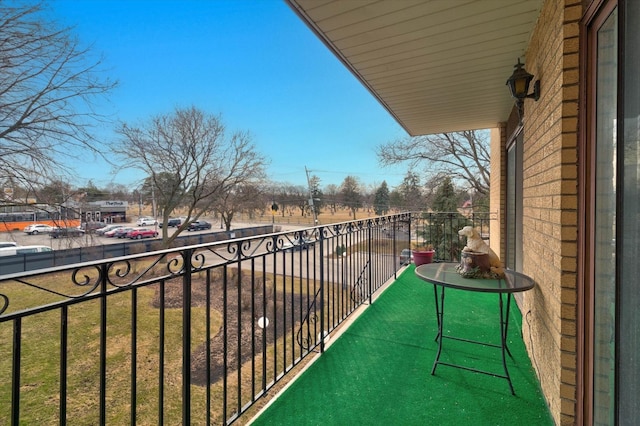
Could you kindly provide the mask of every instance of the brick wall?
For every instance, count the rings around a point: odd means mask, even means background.
[[[545,0],[524,61],[526,70],[542,81],[540,101],[526,100],[524,118],[523,175],[523,271],[534,278],[538,284],[535,290],[525,294],[523,298],[523,331],[528,348],[556,424],[573,424],[575,420],[576,395],[577,237],[577,125],[579,45],[579,21],[582,11],[581,0]]]
[[[577,307],[577,177],[577,132],[579,44],[579,20],[582,13],[581,0],[545,0],[524,59],[526,69],[541,81],[541,98],[537,102],[531,99],[525,100],[523,162],[523,271],[534,278],[538,284],[535,290],[524,294],[520,305],[523,313],[523,331],[530,356],[556,424],[575,424],[577,372],[576,368],[577,348],[576,329]],[[504,235],[505,153],[505,142],[516,126],[510,122],[492,133],[491,196],[492,211],[498,212],[499,227]],[[504,257],[504,240],[491,234],[492,247]]]
[[[490,158],[490,190],[491,222],[489,236],[490,245],[501,259],[505,259],[505,242],[506,236],[502,229],[504,228],[506,207],[506,199],[502,196],[506,191],[506,161],[504,156],[499,154],[505,152],[506,140],[506,135],[505,126],[503,125],[499,128],[491,129],[490,138],[490,150],[491,154]]]

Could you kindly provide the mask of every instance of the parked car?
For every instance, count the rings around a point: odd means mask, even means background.
[[[24,228],[24,232],[30,235],[36,235],[40,233],[49,233],[55,228],[51,226],[46,224],[31,224]]]
[[[141,228],[139,229],[134,229],[129,232],[128,231],[127,237],[131,239],[153,238],[158,236],[158,232],[152,229],[146,228]]]
[[[119,225],[119,226],[106,231],[101,235],[108,238],[112,238],[116,236],[116,234],[119,230],[127,228],[129,230],[134,229],[130,227],[126,227],[123,225]]]
[[[121,228],[118,228],[114,230],[108,232],[107,234],[112,234],[111,237],[116,238],[120,238],[120,239],[124,238],[128,238],[128,233],[136,229],[137,228],[129,227],[125,227]],[[104,234],[108,237],[109,235]]]
[[[78,228],[56,228],[50,232],[50,238],[73,237],[77,237],[85,235],[85,230]]]
[[[307,249],[315,243],[315,241],[308,238],[299,238],[295,240],[294,241],[285,243],[282,248],[284,250],[303,250]]]
[[[413,254],[411,249],[406,248],[402,250],[399,259],[400,257],[400,265],[406,265],[410,264],[413,260]]]
[[[90,222],[86,222],[82,223],[81,227],[85,232],[92,233],[96,232],[99,229],[103,228],[108,225],[104,222],[96,221],[92,221]]]
[[[211,223],[208,222],[203,220],[201,220],[197,221],[191,222],[187,229],[189,231],[196,231],[200,230],[211,229],[212,227]]]
[[[110,224],[98,229],[95,231],[97,235],[104,235],[108,232],[116,229],[124,227],[124,225],[122,225]]]
[[[167,223],[167,227],[178,227],[181,225],[182,221],[182,219],[180,218],[169,218]],[[159,227],[162,228],[164,224],[160,223],[159,223]]]
[[[9,242],[3,241],[1,242],[0,243],[0,249],[3,248],[14,248],[18,246],[19,245],[15,242]]]
[[[156,219],[155,219],[151,217],[142,217],[138,219],[136,223],[139,226],[149,226],[156,225],[157,223]]]

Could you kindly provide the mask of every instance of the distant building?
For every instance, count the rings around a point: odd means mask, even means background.
[[[109,223],[119,223],[128,221],[127,217],[128,201],[108,200],[106,201],[99,201],[83,203],[81,212],[82,220],[87,222],[96,221],[101,221]]]

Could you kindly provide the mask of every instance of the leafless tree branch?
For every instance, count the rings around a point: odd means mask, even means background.
[[[490,181],[490,157],[488,136],[485,131],[464,131],[460,132],[436,134],[401,139],[377,147],[377,153],[380,163],[385,166],[403,163],[408,163],[410,169],[422,166],[427,176],[448,175],[454,180],[461,180],[466,182],[479,193],[484,194],[488,193]]]
[[[196,219],[209,210],[217,200],[223,199],[226,194],[254,185],[264,179],[266,159],[257,152],[247,132],[237,132],[227,137],[224,126],[220,117],[206,114],[195,107],[176,109],[172,114],[155,117],[138,128],[123,123],[119,130],[122,140],[112,146],[113,151],[121,160],[122,168],[137,168],[147,174],[163,207],[164,221],[176,207],[186,207],[189,218]],[[189,224],[184,222],[173,236],[177,236]],[[163,226],[163,238],[166,243],[171,242]]]
[[[95,110],[94,103],[97,98],[105,96],[117,84],[104,77],[101,68],[104,60],[92,58],[90,48],[82,48],[73,36],[70,28],[59,28],[53,23],[43,18],[43,4],[27,5],[16,2],[2,1],[0,5],[0,183],[35,187],[41,185],[54,176],[68,174],[69,170],[64,167],[66,159],[73,157],[80,148],[100,155],[99,145],[92,133],[93,127],[107,118]]]

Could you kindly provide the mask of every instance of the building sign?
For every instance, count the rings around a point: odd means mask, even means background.
[[[128,206],[128,202],[126,201],[97,201],[90,204],[96,205],[102,207],[110,207],[108,208],[115,207],[120,207],[127,208]]]

